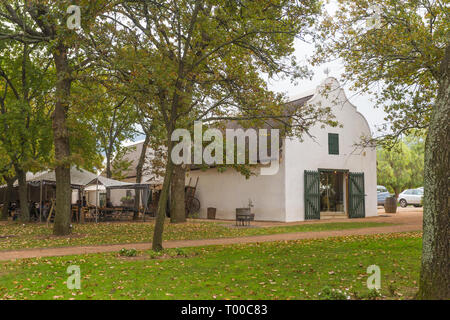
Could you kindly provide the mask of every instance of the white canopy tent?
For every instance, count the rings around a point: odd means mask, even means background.
[[[97,175],[84,169],[78,168],[72,166],[70,172],[71,184],[73,188],[80,188],[85,186],[98,177]],[[36,174],[31,178],[26,180],[27,182],[36,184],[41,182],[48,183],[56,183],[56,175],[54,170]]]
[[[105,187],[105,189],[114,188],[118,189],[119,188],[125,188],[129,187],[131,190],[134,185],[135,184],[120,181],[108,178],[101,176],[97,176],[84,186],[101,185]]]
[[[80,196],[82,191],[98,191],[110,189],[132,189],[141,192],[141,200],[148,199],[149,192],[147,191],[151,186],[148,184],[142,184],[128,183],[104,177],[83,169],[72,166],[70,171],[71,185],[72,189],[77,189]],[[35,174],[31,173],[27,173],[26,178],[27,183],[32,186],[40,188],[40,206],[42,209],[43,195],[43,185],[56,185],[56,175],[54,170],[48,171],[39,172]],[[16,180],[14,187],[18,187],[18,183]],[[147,208],[147,200],[145,203],[145,211]],[[95,206],[99,206],[97,202]]]

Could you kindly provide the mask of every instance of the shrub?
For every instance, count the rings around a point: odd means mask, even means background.
[[[381,293],[376,289],[370,289],[368,293],[367,294],[367,299],[371,300],[375,300],[380,297],[381,297]]]
[[[179,248],[176,248],[175,251],[177,256],[186,256],[186,254],[183,249]]]
[[[152,260],[153,259],[160,257],[164,254],[163,251],[149,251],[149,256]]]
[[[124,256],[130,257],[134,257],[137,256],[137,250],[135,249],[126,249],[124,248],[119,251],[119,255]]]
[[[350,296],[342,291],[341,290],[328,287],[324,287],[318,294],[320,300],[349,300]]]

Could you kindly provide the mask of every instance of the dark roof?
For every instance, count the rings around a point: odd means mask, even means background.
[[[289,116],[294,114],[298,109],[306,104],[314,95],[307,95],[309,96],[302,97],[286,103],[285,105],[285,109],[286,121]],[[253,129],[273,129],[278,128],[280,129],[284,127],[283,123],[275,119],[268,118],[261,121],[261,123]],[[229,120],[231,121],[225,121],[218,125],[218,127],[223,128],[230,129],[249,128],[242,125],[246,121]]]
[[[136,143],[132,145],[125,147],[126,151],[123,156],[120,160],[125,161],[130,163],[130,165],[127,169],[122,172],[120,174],[126,178],[132,178],[136,177],[136,170],[142,150],[144,142],[143,140],[142,142]],[[114,165],[114,160],[113,163]]]
[[[130,150],[126,152],[121,160],[125,160],[131,163],[128,169],[121,174],[127,178],[132,178],[136,177],[136,168],[138,164],[144,141],[125,147]],[[286,103],[286,115],[288,116],[294,114],[298,109],[306,104],[314,95],[309,95],[304,97],[299,98]],[[218,126],[224,129],[237,129],[241,128],[244,129],[248,128],[242,125],[245,121],[230,120],[221,122]],[[279,121],[272,119],[265,119],[267,120],[262,120],[260,125],[258,125],[258,129],[269,129],[280,128],[284,125]],[[281,148],[282,139],[280,142],[280,146]],[[268,146],[270,149],[270,142]],[[195,166],[191,166],[194,168]],[[259,152],[258,155],[259,158]]]
[[[304,106],[313,96],[314,95],[310,95],[291,101],[287,103],[286,104],[288,112],[291,113],[295,112],[298,108]]]

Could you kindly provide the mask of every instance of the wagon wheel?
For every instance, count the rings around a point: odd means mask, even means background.
[[[188,201],[186,210],[188,215],[191,215],[195,213],[199,212],[200,208],[200,201],[196,198],[191,198],[190,201]]]

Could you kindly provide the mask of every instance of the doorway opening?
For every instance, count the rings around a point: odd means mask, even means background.
[[[321,216],[327,215],[338,216],[346,216],[347,178],[348,172],[340,170],[319,170],[319,174],[320,184],[319,188],[320,192],[320,210]]]

